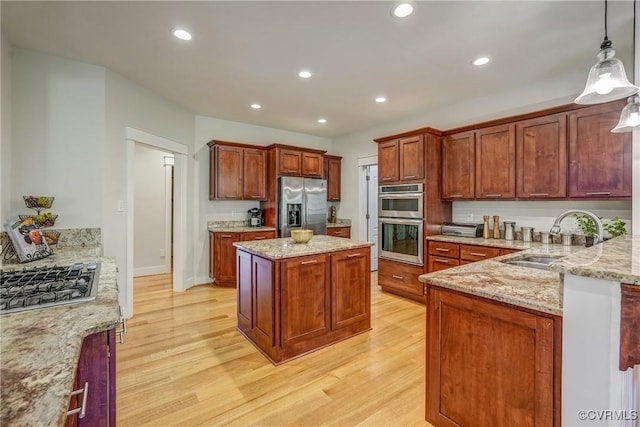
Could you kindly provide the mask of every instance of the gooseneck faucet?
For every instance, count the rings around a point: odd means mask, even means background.
[[[556,219],[553,225],[550,230],[550,234],[555,236],[560,234],[561,230],[560,224],[563,219],[569,215],[574,214],[583,214],[587,216],[594,222],[596,230],[596,236],[594,236],[594,244],[604,241],[604,229],[603,225],[601,221],[596,215],[591,212],[582,210],[567,210],[559,215]]]

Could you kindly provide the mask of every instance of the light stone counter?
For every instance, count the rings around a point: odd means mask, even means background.
[[[0,425],[15,426],[60,426],[64,424],[74,380],[75,372],[83,337],[97,332],[112,329],[118,325],[120,320],[115,260],[111,258],[101,257],[99,248],[69,248],[57,251],[49,258],[24,264],[0,264],[1,269],[26,268],[51,264],[68,265],[78,262],[96,261],[101,263],[96,301],[3,315],[0,319],[2,332],[0,336],[0,399],[2,403],[0,410]]]
[[[234,246],[245,251],[271,260],[275,260],[289,258],[326,253],[373,246],[373,243],[323,235],[314,235],[308,243],[296,243],[290,238],[285,238],[271,239],[256,241],[245,241],[232,243]]]
[[[258,227],[244,226],[233,226],[229,227],[221,226],[208,226],[208,232],[237,232],[242,233],[255,232],[272,231],[276,231],[276,228],[263,226]]]

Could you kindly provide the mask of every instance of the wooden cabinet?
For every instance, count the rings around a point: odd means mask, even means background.
[[[325,166],[324,164],[325,171],[324,175],[327,182],[327,201],[340,201],[341,197],[341,157],[337,156],[325,155],[324,158]]]
[[[511,253],[520,251],[516,249],[501,248],[479,245],[462,244],[429,240],[427,244],[428,261],[427,262],[427,272],[434,272],[461,265],[484,260]]]
[[[350,226],[343,226],[341,227],[327,227],[327,235],[330,236],[339,237],[350,238],[350,234],[351,228]]]
[[[370,329],[370,247],[278,260],[271,260],[239,250],[237,254],[238,270],[238,329],[274,363],[278,364]]]
[[[210,192],[209,199],[214,200],[266,200],[267,196],[266,175],[266,151],[259,147],[220,141],[211,141],[209,145],[210,149]]]
[[[116,425],[116,350],[115,329],[89,335],[84,338],[78,361],[74,383],[74,392],[71,397],[69,409],[70,413],[66,418],[65,426],[107,427]],[[83,400],[85,405],[82,412]],[[82,398],[86,395],[86,400]]]
[[[606,198],[627,199],[631,198],[632,172],[632,133],[611,133],[610,130],[616,125],[625,102],[617,102],[593,106],[577,110],[569,113],[569,197],[576,198]]]
[[[516,426],[560,426],[561,319],[501,304],[428,286],[426,357],[426,420],[437,427],[494,426]]]
[[[459,200],[466,199],[473,199],[475,195],[475,182],[476,178],[475,169],[476,164],[475,159],[475,132],[464,132],[459,134],[450,135],[444,138],[442,142],[442,198],[447,199]]]
[[[382,290],[386,291],[421,302],[425,302],[424,290],[424,284],[418,280],[418,276],[423,274],[423,267],[382,259],[378,259],[378,284]]]
[[[386,184],[395,182],[424,180],[425,174],[425,144],[423,135],[414,135],[387,142],[380,143],[378,148],[379,152],[378,160],[379,168],[379,184]]]
[[[475,199],[513,199],[515,195],[515,124],[508,124],[475,130],[475,175]]]
[[[324,151],[275,144],[267,147],[275,158],[275,177],[283,175],[292,176],[300,176],[314,178],[324,178]]]
[[[566,190],[567,184],[567,117],[566,113],[562,113],[516,122],[516,197],[523,199],[565,198],[567,194]]]
[[[276,231],[257,231],[253,232],[210,232],[209,241],[210,254],[209,255],[209,275],[219,287],[236,287],[236,249],[233,245],[234,242],[243,241],[270,239],[276,237]]]

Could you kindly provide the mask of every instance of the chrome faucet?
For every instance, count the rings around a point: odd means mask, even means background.
[[[582,210],[567,210],[559,215],[556,219],[553,225],[550,230],[550,234],[555,236],[560,234],[561,230],[560,224],[563,219],[569,215],[574,214],[583,214],[587,216],[594,222],[596,229],[596,236],[594,236],[594,244],[604,241],[604,229],[603,225],[601,221],[596,215],[591,212]]]

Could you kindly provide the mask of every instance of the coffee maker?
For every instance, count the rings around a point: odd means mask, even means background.
[[[262,216],[263,214],[261,209],[257,208],[253,208],[249,210],[248,209],[249,217],[249,223],[251,227],[258,227],[262,226]]]

